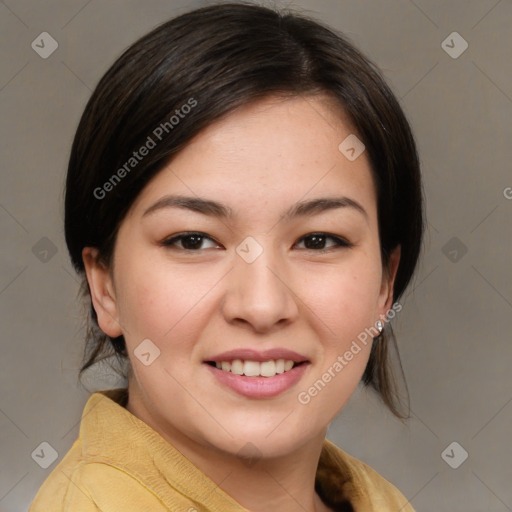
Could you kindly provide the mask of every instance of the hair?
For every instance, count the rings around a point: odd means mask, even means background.
[[[289,10],[281,11],[253,4],[238,2],[211,5],[194,10],[169,20],[135,42],[120,56],[100,80],[86,106],[75,135],[70,155],[65,194],[65,238],[74,268],[82,277],[82,291],[90,310],[83,363],[80,374],[99,361],[113,359],[125,363],[129,361],[123,336],[111,338],[100,330],[90,296],[82,255],[83,247],[96,247],[102,263],[111,264],[118,229],[130,207],[145,186],[199,131],[244,105],[270,96],[297,97],[328,95],[344,110],[365,146],[376,188],[379,234],[383,269],[387,268],[392,250],[401,245],[401,256],[394,284],[393,301],[397,303],[413,276],[420,253],[424,227],[422,190],[419,160],[411,129],[398,102],[375,65],[341,34],[313,19]],[[407,418],[400,410],[403,404],[393,369],[390,347],[395,350],[403,384],[405,379],[392,326],[387,324],[382,334],[374,338],[369,359],[362,380],[365,386],[372,386],[396,417]],[[133,154],[150,140],[156,143],[143,159],[136,160]]]

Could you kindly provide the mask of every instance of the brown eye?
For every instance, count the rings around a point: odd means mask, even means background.
[[[335,248],[342,247],[352,247],[352,244],[341,238],[334,235],[332,235],[325,233],[322,232],[318,233],[313,233],[306,235],[299,240],[299,244],[303,242],[305,246],[304,249],[309,250],[322,251]]]
[[[183,233],[172,237],[163,241],[162,245],[173,248],[190,251],[197,251],[203,249],[214,247],[218,249],[219,245],[210,237],[203,233],[191,232],[193,233]],[[210,241],[212,245],[208,247],[204,247],[203,244],[206,241]]]

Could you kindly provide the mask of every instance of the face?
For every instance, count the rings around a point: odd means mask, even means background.
[[[120,227],[110,270],[97,263],[94,249],[84,249],[84,260],[100,327],[111,336],[124,335],[133,371],[129,381],[130,409],[167,439],[180,439],[228,454],[235,454],[250,441],[263,457],[290,453],[309,440],[321,435],[354,391],[364,371],[371,349],[371,336],[362,336],[391,306],[393,280],[400,253],[394,252],[388,269],[382,267],[379,244],[376,193],[366,152],[351,162],[337,147],[353,132],[347,118],[322,97],[286,99],[271,98],[246,106],[202,131],[142,190]]]

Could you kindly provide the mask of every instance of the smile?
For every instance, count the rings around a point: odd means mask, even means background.
[[[279,359],[260,362],[257,361],[236,359],[232,361],[213,362],[213,361],[207,363],[225,372],[229,372],[236,375],[244,375],[250,377],[273,377],[277,374],[281,374],[289,371],[295,366],[303,363],[296,363],[292,360]]]
[[[238,360],[218,362],[209,361],[205,363],[206,368],[211,372],[215,379],[221,386],[247,398],[272,398],[295,386],[303,376],[310,365],[309,361],[297,362],[282,359],[259,362],[255,361],[238,359]]]

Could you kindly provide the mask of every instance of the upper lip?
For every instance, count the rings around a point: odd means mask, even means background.
[[[235,349],[221,353],[206,359],[205,361],[219,362],[237,360],[235,359],[243,360],[247,360],[261,362],[280,359],[291,360],[297,363],[308,361],[307,357],[303,355],[293,351],[281,348],[277,348],[261,351],[245,348],[247,349]]]

